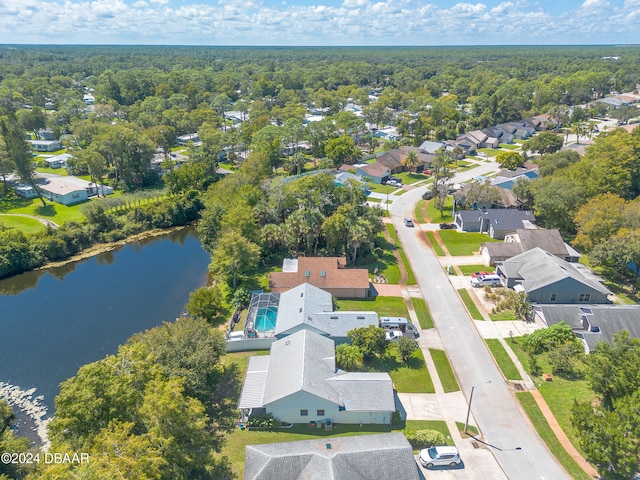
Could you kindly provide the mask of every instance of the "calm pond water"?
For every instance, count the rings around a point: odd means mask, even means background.
[[[14,396],[34,388],[35,392],[23,396],[22,401],[41,396],[38,402],[48,409],[47,417],[51,415],[59,383],[74,375],[80,366],[116,352],[118,346],[126,341],[132,334],[173,320],[181,314],[190,292],[205,284],[209,255],[203,250],[193,229],[184,229],[166,235],[128,244],[115,251],[105,253],[63,267],[31,272],[0,281],[0,396],[11,390]]]

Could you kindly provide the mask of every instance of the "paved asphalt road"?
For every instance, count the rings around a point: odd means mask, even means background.
[[[432,315],[465,396],[469,398],[471,388],[475,385],[472,407],[473,414],[486,442],[493,446],[492,451],[508,478],[515,480],[561,480],[570,478],[532,428],[493,361],[452,285],[430,248],[426,245],[420,229],[405,228],[402,219],[406,216],[411,217],[415,204],[427,187],[422,187],[405,193],[392,204],[390,211],[403,246]],[[488,163],[456,176],[453,182],[458,183],[498,169],[495,164]]]

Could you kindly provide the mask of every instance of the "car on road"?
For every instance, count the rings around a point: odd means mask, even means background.
[[[430,200],[432,198],[432,194],[430,190],[428,190],[422,195],[422,199],[426,200]]]
[[[404,225],[408,227],[414,227],[414,226],[413,222],[411,218],[404,218]]]
[[[449,466],[453,467],[461,463],[460,455],[456,447],[452,446],[435,446],[430,448],[421,450],[419,456],[419,460],[422,466],[426,468],[430,468],[436,466]]]
[[[450,229],[455,229],[457,228],[456,224],[448,223],[442,223],[438,226],[443,230]]]

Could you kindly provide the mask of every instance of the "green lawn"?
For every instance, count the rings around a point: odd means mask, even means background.
[[[425,202],[425,200],[420,200],[416,205],[415,210],[414,208],[414,213],[417,223],[425,223],[425,221],[422,208]]]
[[[45,200],[47,206],[42,206],[41,202],[38,198],[32,199],[24,199],[16,197],[7,198],[0,200],[0,213],[11,213],[28,214],[42,217],[52,221],[58,224],[62,224],[69,221],[83,222],[85,218],[80,209],[82,204],[71,206],[66,206]]]
[[[547,445],[550,451],[554,454],[573,479],[582,480],[588,480],[592,478],[583,471],[580,467],[566,451],[557,438],[540,410],[531,393],[527,392],[516,393],[517,397],[539,435]]]
[[[499,146],[501,148],[509,150],[517,150],[521,148],[521,146],[517,144],[506,144],[500,143]]]
[[[367,263],[357,262],[357,268],[367,268],[369,272],[370,277],[373,278],[374,273],[376,266],[378,269],[378,273],[386,278],[388,283],[393,284],[398,284],[400,280],[400,270],[397,259],[393,253],[393,245],[385,238],[383,234],[379,234],[374,240],[375,246],[373,260]]]
[[[396,187],[369,182],[365,184],[369,190],[373,192],[381,193],[386,194],[390,194],[397,190],[397,187]]]
[[[463,170],[472,166],[477,165],[474,163],[462,160],[457,161],[457,165],[458,169]]]
[[[373,197],[368,197],[367,200],[367,202],[379,203],[382,202],[382,199]]]
[[[480,245],[485,242],[497,242],[501,241],[490,238],[487,234],[472,232],[459,232],[455,230],[442,230],[440,233],[440,237],[452,256],[461,256],[472,255],[480,250]]]
[[[456,425],[460,434],[464,439],[465,437],[465,424],[461,422],[456,422]],[[477,436],[479,433],[478,429],[475,426],[471,425],[467,425],[467,432],[471,434],[472,435]]]
[[[453,222],[453,217],[452,212],[453,206],[453,196],[448,196],[445,202],[442,214],[435,207],[435,200],[429,200],[426,211],[428,217],[432,223]]]
[[[474,265],[460,265],[459,268],[463,274],[463,275],[468,276],[475,272],[482,271],[489,273],[493,273],[495,268],[481,264],[476,264]]]
[[[0,225],[7,228],[13,228],[17,230],[21,231],[26,234],[30,234],[38,232],[44,229],[44,225],[37,220],[27,217],[14,216],[4,215],[0,214]]]
[[[407,308],[403,298],[397,297],[384,297],[378,296],[373,298],[358,300],[335,299],[336,306],[339,310],[356,311],[373,311],[377,312],[379,316],[386,316],[409,317]]]
[[[503,310],[503,311],[496,313],[490,313],[489,316],[490,317],[492,321],[512,321],[516,320],[515,315],[515,313],[511,310]]]
[[[429,348],[429,350],[445,393],[454,392],[460,390],[458,383],[447,356],[443,350]]]
[[[420,327],[423,329],[427,329],[434,328],[434,324],[426,303],[422,298],[418,298],[412,297],[411,301],[419,321]]]
[[[455,446],[451,436],[451,433],[445,421],[437,420],[406,420],[405,425],[404,432],[423,430],[434,430],[439,432],[443,434],[447,440],[447,445]]]
[[[66,169],[64,168],[59,168],[55,169],[46,167],[39,167],[35,170],[39,173],[45,173],[54,174],[62,176],[67,176],[69,175]]]
[[[516,366],[501,343],[498,339],[485,339],[485,341],[494,358],[502,371],[506,379],[511,380],[523,380]]]
[[[578,451],[584,454],[579,445],[579,439],[574,430],[571,424],[571,407],[575,400],[586,401],[594,401],[595,395],[591,390],[586,381],[580,378],[573,380],[566,379],[555,375],[553,377],[553,381],[549,382],[544,381],[540,376],[535,376],[531,375],[532,379],[553,413],[560,426]],[[527,368],[529,363],[528,356],[520,346],[520,340],[518,336],[513,339],[506,339],[507,343],[511,346],[521,363]],[[551,373],[551,368],[547,359],[547,354],[538,355],[538,362],[542,373]]]
[[[420,349],[415,350],[411,357],[405,363],[397,356],[394,345],[389,344],[386,352],[384,356],[365,362],[365,368],[367,371],[380,372],[387,372],[392,379],[395,389],[401,393],[435,393],[434,387],[425,363],[423,355]]]
[[[457,290],[470,315],[472,319],[477,320],[484,320],[479,310],[472,299],[470,295],[466,289],[462,288]]]
[[[441,246],[436,239],[435,236],[434,232],[430,231],[425,232],[428,241],[435,254],[438,256],[445,256],[445,253]]]
[[[403,184],[408,185],[414,184],[428,179],[429,176],[421,173],[401,172],[403,173],[394,174],[394,177],[397,177],[401,179]]]
[[[407,273],[406,284],[409,285],[413,285],[417,283],[413,272],[404,251],[401,247],[400,241],[394,226],[390,223],[386,223],[386,228],[389,234],[396,246],[398,252],[403,262],[405,269]]]
[[[497,149],[484,148],[480,148],[476,150],[478,153],[481,152],[485,153],[488,157],[493,157],[495,156],[503,150]]]

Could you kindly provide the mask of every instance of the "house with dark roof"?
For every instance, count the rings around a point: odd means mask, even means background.
[[[423,478],[413,455],[412,447],[402,433],[394,432],[381,434],[336,437],[290,442],[250,445],[245,446],[245,480],[387,480],[391,479],[416,480]]]
[[[250,358],[238,407],[245,416],[270,414],[279,421],[291,423],[309,423],[313,422],[363,424],[390,424],[392,415],[396,409],[392,380],[386,372],[365,373],[361,372],[347,373],[335,367],[335,341],[305,329],[273,342],[269,356],[255,356]]]
[[[499,148],[499,143],[498,139],[492,136],[490,137],[485,133],[479,130],[476,130],[459,135],[456,140],[459,141],[466,141],[472,144],[476,148]]]
[[[380,163],[389,169],[392,174],[410,170],[403,163],[410,151],[415,152],[421,164],[411,169],[418,173],[422,172],[425,168],[429,168],[435,159],[435,155],[427,152],[417,147],[406,146],[401,148],[388,151],[383,153],[376,158],[376,163]]]
[[[390,179],[391,175],[391,170],[386,166],[380,163],[376,163],[366,164],[359,164],[353,165],[356,175],[367,178],[367,180],[373,183],[380,184],[385,182]]]
[[[599,341],[611,342],[614,335],[624,330],[628,331],[631,338],[640,338],[640,305],[593,305],[583,306],[575,305],[535,305],[534,310],[534,316],[548,327],[563,322],[570,326],[576,335],[584,342],[586,351],[592,351]]]
[[[304,283],[308,283],[328,292],[337,298],[368,298],[370,291],[370,283],[367,269],[360,269],[346,268],[346,257],[300,257],[296,259],[284,259],[282,272],[271,272],[269,283],[272,292],[281,293]]]
[[[493,265],[524,252],[532,249],[538,247],[570,263],[574,263],[578,262],[581,255],[574,249],[565,243],[557,229],[517,229],[515,233],[506,235],[503,243],[489,242],[483,243],[480,248],[480,254],[483,258],[486,265]]]
[[[535,228],[533,224],[537,221],[532,211],[528,210],[504,209],[488,209],[484,210],[464,210],[456,212],[455,217],[455,222],[461,231],[487,233],[491,238],[498,239],[504,239],[507,234],[514,233],[517,229],[526,228]]]
[[[524,291],[532,303],[549,304],[547,303],[566,304],[582,303],[587,304],[600,304],[609,303],[608,296],[611,292],[599,282],[596,278],[585,275],[572,264],[540,248],[536,247],[497,264],[495,273],[500,276],[504,285],[517,291]]]

